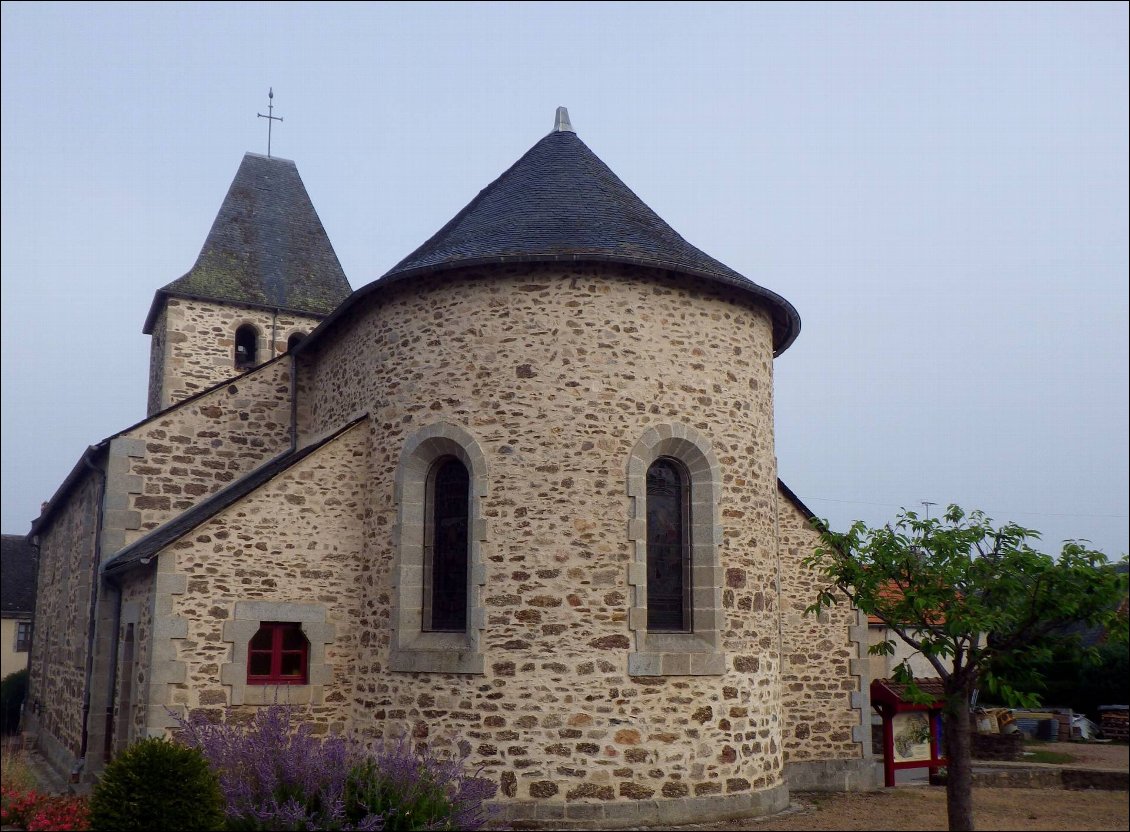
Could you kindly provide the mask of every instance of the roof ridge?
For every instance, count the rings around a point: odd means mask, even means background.
[[[272,364],[288,358],[293,358],[292,351],[288,351],[227,379],[223,379],[193,394],[149,415],[85,448],[79,459],[50,498],[44,503],[39,516],[33,520],[29,536],[38,533],[57,507],[60,500],[66,494],[77,479],[79,474],[86,468],[85,461],[116,439],[132,431],[177,409],[193,403],[222,387],[235,384],[244,378]]]
[[[110,574],[122,571],[139,562],[146,562],[158,551],[186,534],[221,511],[253,492],[291,467],[316,452],[368,418],[365,412],[326,436],[299,449],[291,448],[273,457],[164,523],[116,553],[100,566],[100,572]]]

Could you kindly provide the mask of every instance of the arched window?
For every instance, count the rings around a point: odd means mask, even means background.
[[[423,630],[433,632],[465,632],[467,624],[467,594],[468,590],[470,477],[466,467],[457,458],[448,456],[437,460],[429,473],[427,485],[423,593]]]
[[[288,352],[294,349],[297,345],[303,341],[306,336],[306,333],[297,332],[290,335],[287,341],[287,350]]]
[[[296,622],[263,622],[249,643],[247,654],[247,685],[308,684],[308,671],[309,642],[302,630],[301,624]]]
[[[249,369],[255,366],[257,362],[258,340],[259,332],[253,325],[245,324],[237,329],[235,335],[235,355],[234,364],[237,369]]]
[[[422,427],[406,438],[394,480],[397,522],[393,529],[396,558],[393,568],[392,640],[387,669],[397,672],[483,674],[486,665],[481,646],[487,615],[483,595],[487,572],[483,552],[488,526],[482,507],[488,495],[489,476],[486,459],[476,438],[457,424],[438,422]]]
[[[692,630],[691,530],[689,482],[684,467],[671,457],[661,457],[648,468],[646,480],[647,496],[646,522],[647,576],[647,630],[654,632],[688,632]]]
[[[634,590],[628,625],[634,636],[635,650],[628,653],[628,674],[634,676],[724,675],[727,671],[721,625],[724,620],[720,550],[723,540],[720,494],[723,474],[708,437],[688,426],[676,423],[660,423],[645,429],[629,455],[626,472],[630,514],[627,531],[632,553],[626,581]]]

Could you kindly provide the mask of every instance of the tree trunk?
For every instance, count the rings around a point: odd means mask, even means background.
[[[947,763],[946,792],[949,830],[965,832],[974,830],[972,795],[972,778],[970,720],[970,694],[969,685],[957,682],[952,691],[947,683],[947,702],[944,714],[943,733]]]

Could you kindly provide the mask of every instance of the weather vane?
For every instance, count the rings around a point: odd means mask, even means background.
[[[283,117],[277,117],[273,116],[273,86],[269,90],[269,101],[268,114],[264,115],[258,112],[258,117],[268,119],[268,150],[267,157],[271,158],[271,130],[273,120],[283,121]]]

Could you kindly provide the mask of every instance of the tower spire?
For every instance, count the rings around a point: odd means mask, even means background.
[[[273,120],[283,121],[283,117],[273,117],[273,86],[269,90],[269,101],[268,114],[264,115],[258,112],[258,117],[268,119],[268,142],[267,157],[271,157],[271,130]]]
[[[571,124],[567,108],[563,106],[559,106],[556,111],[554,132],[575,132]]]

